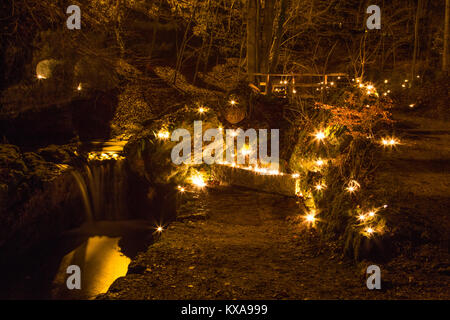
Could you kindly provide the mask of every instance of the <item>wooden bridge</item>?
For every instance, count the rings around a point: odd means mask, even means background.
[[[249,76],[253,76],[255,79],[255,88],[262,94],[273,94],[285,96],[289,94],[298,94],[304,98],[313,98],[314,94],[313,90],[322,91],[331,87],[335,87],[339,85],[339,83],[348,85],[348,74],[344,73],[332,73],[326,74],[304,73],[278,74],[256,73],[250,73]]]

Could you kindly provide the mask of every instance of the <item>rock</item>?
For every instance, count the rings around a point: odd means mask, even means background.
[[[47,59],[39,62],[36,67],[36,75],[38,78],[45,79],[50,79],[55,73],[57,68],[61,63],[60,61],[53,59]]]
[[[42,186],[38,188],[34,187],[29,189],[26,195],[22,195],[16,202],[13,208],[9,205],[10,209],[4,210],[0,213],[0,256],[5,257],[14,256],[15,257],[26,253],[26,251],[37,243],[57,236],[62,232],[80,225],[83,221],[84,216],[79,214],[82,207],[80,194],[76,184],[68,169],[49,180],[41,182]],[[27,183],[23,183],[15,190],[15,194],[19,194],[21,188],[24,189]],[[7,261],[6,257],[3,261]]]
[[[115,66],[111,64],[108,64],[101,59],[91,58],[83,58],[76,63],[74,67],[74,85],[78,85],[79,83],[83,83],[83,90],[110,90],[117,87],[119,80],[116,73]]]
[[[42,182],[51,180],[56,177],[61,173],[61,168],[57,165],[51,162],[46,161],[39,155],[35,153],[31,152],[23,153],[23,158],[29,170],[28,174],[26,178],[36,185],[40,185]]]
[[[140,264],[137,262],[133,262],[128,266],[128,270],[127,274],[143,274],[147,268],[147,266],[142,264]]]
[[[231,105],[224,110],[224,115],[227,121],[232,124],[236,124],[240,122],[245,118],[246,114],[246,109],[241,106],[235,105]]]
[[[79,213],[81,205],[81,197],[68,166],[61,166],[47,161],[37,153],[29,152],[21,153],[18,147],[11,145],[1,144],[0,150],[0,257],[11,256],[25,253],[27,249],[40,241],[56,235],[61,232],[82,222]]]
[[[297,183],[298,179],[294,179],[291,175],[269,175],[256,173],[249,170],[222,165],[214,165],[212,168],[212,177],[222,183],[239,186],[261,191],[295,197],[296,195]]]
[[[191,213],[180,215],[177,216],[176,220],[184,222],[185,221],[193,221],[206,220],[208,216],[207,213],[201,212],[199,213]]]
[[[246,82],[242,81],[237,84],[235,88],[227,93],[225,98],[226,104],[222,109],[222,113],[228,122],[232,124],[236,124],[240,122],[245,118],[250,107],[249,105],[251,100],[251,90]]]
[[[20,149],[16,146],[8,144],[0,144],[0,168],[14,169],[23,172],[28,170],[21,156]]]
[[[170,179],[177,171],[177,166],[171,161],[171,151],[175,144],[169,141],[164,141],[157,139],[153,133],[149,132],[141,137],[132,139],[125,145],[124,150],[130,170],[141,178],[147,180],[148,183],[159,183],[161,184],[168,183]]]
[[[49,146],[42,148],[38,149],[37,153],[45,160],[50,162],[67,164],[71,163],[73,151],[68,147],[67,146],[49,145]]]

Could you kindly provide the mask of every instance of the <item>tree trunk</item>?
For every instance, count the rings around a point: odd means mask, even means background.
[[[444,73],[448,74],[449,70],[449,39],[450,9],[450,0],[446,0],[445,14],[444,35],[444,45],[443,60],[443,64],[442,68]]]
[[[204,73],[206,74],[208,70],[208,66],[210,54],[212,46],[213,40],[213,32],[211,32],[209,42],[207,51],[204,64]]]
[[[414,35],[414,46],[413,59],[411,73],[411,80],[415,79],[416,73],[416,62],[418,53],[419,39],[419,24],[421,15],[422,7],[422,0],[419,0],[418,3],[417,7],[415,20]]]
[[[270,49],[272,44],[273,34],[274,8],[275,4],[275,0],[265,0],[263,28],[261,45],[260,62],[260,69],[262,73],[269,73],[269,59]]]
[[[256,73],[257,69],[257,29],[258,31],[257,24],[257,2],[260,0],[248,0],[247,9],[247,66],[248,80],[253,83],[255,78],[251,73]]]
[[[195,85],[197,77],[200,64],[201,58],[203,54],[204,49],[206,40],[205,41],[205,37],[203,37],[202,42],[201,48],[200,49],[198,53],[196,65],[194,74],[193,79],[193,85]]]
[[[155,21],[154,20],[154,25],[152,33],[152,38],[151,45],[149,53],[149,59],[151,59],[153,53],[156,40],[157,30],[159,22],[159,14],[158,14]],[[160,0],[158,4],[158,11],[161,10],[162,0]]]
[[[178,73],[180,70],[182,65],[184,52],[188,41],[189,41],[188,36],[188,32],[189,30],[195,15],[195,11],[197,10],[197,6],[198,0],[197,0],[194,5],[193,10],[186,28],[183,37],[182,43],[178,53],[177,54],[177,58],[176,67],[174,73],[173,81],[173,85],[177,84],[176,83]]]
[[[287,0],[281,0],[280,11],[279,17],[278,18],[278,22],[276,35],[272,49],[272,53],[271,58],[269,72],[273,72],[275,71],[278,64],[279,51],[281,43],[281,39],[283,34],[283,26],[286,20]]]
[[[214,30],[212,29],[210,34],[208,47],[204,63],[204,71],[202,71],[206,74],[208,69],[209,61],[209,59],[213,42],[214,36]],[[218,12],[220,7],[221,6],[217,5],[212,21],[216,21],[217,19]]]

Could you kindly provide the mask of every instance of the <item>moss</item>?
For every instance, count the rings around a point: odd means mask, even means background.
[[[56,163],[60,163],[67,164],[72,163],[75,157],[74,153],[74,149],[70,146],[49,145],[49,146],[42,148],[38,149],[37,154],[41,157],[47,161]]]

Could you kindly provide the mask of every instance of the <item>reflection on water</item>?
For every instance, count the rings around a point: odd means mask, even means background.
[[[97,140],[87,141],[83,142],[82,147],[81,145],[81,150],[83,150],[95,152],[106,152],[121,153],[128,140],[108,139],[110,140]]]
[[[57,276],[53,282],[54,289],[52,293],[52,298],[89,298],[87,299],[95,298],[98,294],[105,293],[113,282],[118,278],[126,275],[128,267],[131,259],[122,253],[118,244],[120,239],[119,237],[93,236],[86,241],[74,250],[64,256],[60,265]],[[66,271],[69,265],[76,265],[80,267],[81,271],[81,290],[68,290],[66,284],[67,276]]]
[[[147,221],[139,220],[129,220],[125,221],[98,221],[67,232],[58,240],[43,244],[37,248],[26,257],[16,261],[11,262],[15,264],[0,270],[4,278],[0,284],[0,299],[93,299],[99,294],[106,292],[110,286],[117,278],[126,275],[130,261],[138,252],[146,249],[153,242],[152,235],[155,227]],[[69,290],[66,285],[67,278],[71,275],[66,273],[68,265],[78,265],[81,270],[81,290]]]

